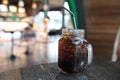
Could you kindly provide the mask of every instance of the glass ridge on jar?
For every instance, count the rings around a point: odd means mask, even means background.
[[[86,68],[88,59],[88,54],[87,45],[88,43],[85,39],[81,38],[79,33],[81,32],[70,29],[63,29],[62,32],[62,37],[59,41],[58,50],[58,66],[61,71],[65,73],[71,73],[71,74],[83,72]]]

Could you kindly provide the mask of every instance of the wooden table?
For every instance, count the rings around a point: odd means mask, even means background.
[[[0,22],[0,30],[1,30],[7,33],[11,33],[11,45],[12,43],[11,48],[11,54],[10,58],[11,60],[15,60],[16,58],[16,57],[13,53],[14,48],[14,44],[13,33],[17,31],[24,31],[25,28],[28,27],[28,23],[22,22]]]
[[[105,58],[94,58],[94,60],[92,64],[88,66],[87,70],[84,73],[80,74],[70,75],[72,74],[64,74],[59,71],[57,66],[57,62],[53,63],[39,64],[40,65],[29,66],[22,68],[14,70],[8,71],[9,72],[4,72],[0,74],[0,80],[119,80],[120,78],[120,61],[119,61],[115,63],[110,62],[110,60]]]

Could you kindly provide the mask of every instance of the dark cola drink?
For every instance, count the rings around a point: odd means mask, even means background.
[[[79,32],[76,34],[74,33],[77,33],[73,30],[71,31],[64,29],[62,32],[62,37],[59,41],[59,45],[58,48],[59,46],[58,53],[58,66],[61,71],[65,73],[73,73],[71,74],[83,72],[85,70],[87,63],[88,54],[87,45],[88,44],[87,41],[82,38],[81,38],[77,35]]]

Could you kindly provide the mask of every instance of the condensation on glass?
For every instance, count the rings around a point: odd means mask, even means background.
[[[85,36],[83,36],[84,34],[84,30],[79,30],[67,29],[63,29],[62,32],[62,36],[60,40],[59,39],[58,52],[58,66],[61,71],[65,73],[73,73],[71,74],[83,72],[85,70],[88,63],[88,50],[89,52],[88,45],[89,45],[87,41],[87,39],[86,41],[83,37]]]

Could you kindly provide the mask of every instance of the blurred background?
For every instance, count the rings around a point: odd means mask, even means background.
[[[113,48],[120,22],[120,10],[119,12],[120,5],[120,1],[118,0],[66,0],[0,0],[0,52],[1,50],[0,57],[0,72],[6,71],[6,70],[18,68],[29,65],[34,65],[44,63],[57,62],[57,56],[58,40],[60,39],[61,35],[61,30],[64,28],[74,28],[74,25],[73,18],[70,13],[62,8],[62,6],[63,6],[74,13],[75,21],[76,19],[76,24],[78,29],[84,29],[85,31],[85,37],[88,41],[91,45],[92,43],[93,49],[94,57],[105,57],[110,59],[111,61],[111,57],[113,52]],[[120,50],[118,45],[117,50],[117,52],[120,53]]]

